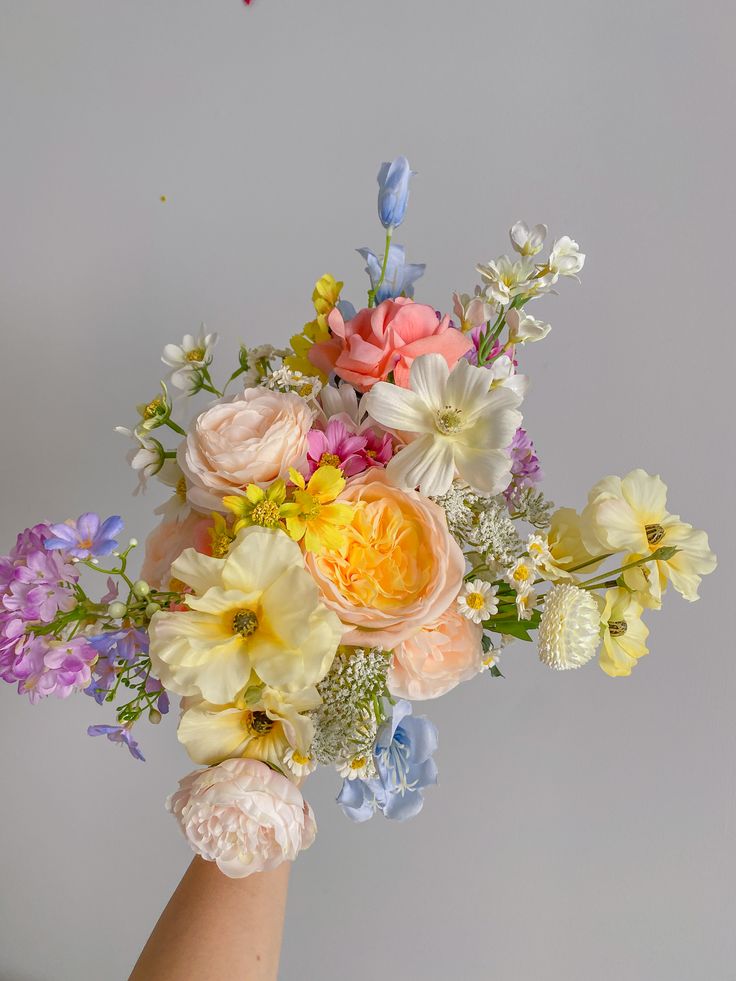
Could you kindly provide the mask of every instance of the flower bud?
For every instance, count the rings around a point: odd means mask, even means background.
[[[127,607],[124,603],[115,601],[108,606],[108,615],[115,619],[121,619],[127,614]]]
[[[392,163],[384,162],[381,166],[377,179],[379,184],[378,205],[379,217],[384,228],[391,229],[398,227],[404,219],[409,195],[409,180],[413,174],[406,156],[398,156]]]
[[[152,602],[147,605],[145,611],[145,615],[149,618],[153,617],[155,613],[159,612],[161,609],[160,603]]]
[[[133,593],[138,599],[142,599],[150,594],[151,588],[149,584],[144,580],[139,580],[133,584]]]
[[[149,712],[149,722],[157,726],[162,720],[162,713],[155,708],[151,708]]]

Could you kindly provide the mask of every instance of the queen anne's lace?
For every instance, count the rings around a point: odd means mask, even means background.
[[[455,482],[446,494],[435,498],[436,503],[445,511],[449,530],[461,547],[475,551],[488,563],[502,569],[509,568],[524,549],[521,539],[509,516],[506,504],[502,498],[488,498],[475,492],[464,484]]]
[[[378,649],[340,649],[334,660],[330,672],[317,686],[324,703],[311,714],[315,730],[311,753],[319,763],[329,765],[362,756],[371,758],[378,725],[381,721],[381,698],[386,694],[386,675],[389,655]]]

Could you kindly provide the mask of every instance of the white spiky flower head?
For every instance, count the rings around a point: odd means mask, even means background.
[[[545,598],[544,608],[539,627],[538,645],[540,661],[557,671],[577,668],[585,664],[596,654],[600,641],[600,614],[595,598],[587,591],[570,584],[560,584],[553,587]]]

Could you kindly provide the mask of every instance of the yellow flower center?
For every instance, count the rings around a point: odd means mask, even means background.
[[[322,466],[322,465],[333,466],[339,468],[341,462],[339,457],[335,454],[324,452],[319,461],[319,465]]]
[[[297,390],[299,395],[304,398],[305,398],[312,394],[314,389],[312,383],[305,383]]]
[[[280,514],[278,505],[274,502],[265,498],[255,506],[251,513],[251,519],[254,524],[270,528],[276,527],[278,525]]]
[[[251,733],[259,736],[266,735],[272,730],[274,723],[264,711],[256,711],[249,714],[246,724]]]
[[[364,452],[367,457],[371,459],[375,459],[377,457],[377,453],[375,450],[367,449]]]
[[[356,770],[361,770],[365,768],[367,762],[365,757],[355,757],[351,762],[351,767]]]
[[[310,762],[310,758],[301,754],[300,752],[294,751],[291,758],[293,763],[297,765],[305,765]]]
[[[213,534],[211,540],[212,556],[218,558],[225,558],[228,554],[233,540],[226,534]]]
[[[248,638],[254,634],[258,628],[259,624],[258,618],[254,611],[247,609],[238,611],[233,617],[232,622],[233,633],[238,634],[244,638]]]
[[[530,573],[530,569],[524,564],[520,565],[514,570],[513,575],[514,580],[518,582],[525,582],[529,579]]]
[[[191,350],[192,351],[187,352],[185,356],[187,361],[192,362],[200,362],[204,360],[206,354],[205,349],[199,347]]]
[[[608,623],[609,632],[612,637],[616,637],[623,636],[627,631],[627,622],[623,620],[615,620]]]
[[[459,431],[463,428],[462,410],[454,408],[450,406],[445,406],[442,410],[437,412],[436,417],[436,424],[439,431],[446,435],[453,434]]]
[[[468,607],[474,610],[478,610],[482,609],[485,603],[485,599],[482,593],[476,591],[468,594],[466,598],[466,602]]]
[[[146,405],[143,415],[146,420],[156,417],[163,408],[163,400],[161,396],[158,396]]]
[[[666,532],[663,526],[657,523],[645,525],[645,530],[648,542],[650,546],[656,546],[664,537]]]
[[[186,478],[182,476],[177,483],[176,488],[176,494],[183,503],[186,500],[187,490]]]

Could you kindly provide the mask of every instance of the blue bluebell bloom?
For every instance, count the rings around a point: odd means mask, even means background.
[[[366,262],[366,271],[370,278],[372,288],[375,292],[376,303],[403,295],[413,298],[414,292],[414,282],[424,274],[426,264],[406,264],[405,259],[405,253],[403,245],[391,244],[389,249],[385,275],[382,284],[377,288],[381,275],[382,259],[377,256],[368,248],[362,248],[357,250]]]
[[[416,172],[412,172],[406,156],[398,156],[391,162],[382,163],[377,178],[379,186],[378,201],[378,211],[380,220],[385,229],[392,229],[398,227],[403,221],[408,203],[410,178]]]
[[[377,776],[369,780],[345,779],[336,801],[348,817],[357,822],[365,821],[371,818],[378,808],[388,819],[405,820],[418,814],[423,805],[423,788],[437,783],[437,769],[432,756],[438,745],[437,728],[426,717],[413,717],[411,704],[403,699],[395,703],[391,720],[380,727],[374,751],[374,760]]]

